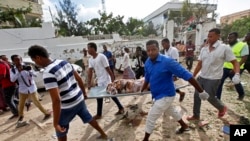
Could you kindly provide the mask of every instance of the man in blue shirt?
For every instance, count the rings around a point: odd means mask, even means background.
[[[103,45],[103,51],[104,49],[103,54],[107,57],[109,64],[110,68],[113,74],[114,74],[114,67],[115,69],[114,63],[114,59],[112,54],[109,50],[108,52],[106,45]]]
[[[159,53],[159,43],[155,40],[149,40],[146,44],[147,51],[148,57],[149,57],[145,63],[145,80],[143,86],[141,90],[142,91],[146,89],[148,84],[150,83],[150,89],[152,96],[155,101],[148,114],[146,122],[145,135],[143,141],[148,141],[149,137],[153,130],[157,119],[166,111],[168,111],[174,119],[178,121],[181,126],[181,128],[177,130],[176,134],[180,134],[184,132],[189,130],[188,125],[182,120],[182,116],[175,108],[172,104],[174,101],[175,95],[175,89],[173,79],[173,74],[180,78],[182,78],[187,81],[195,87],[200,93],[200,98],[206,101],[209,96],[202,88],[198,83],[193,77],[191,73],[184,68],[176,61],[170,58]]]

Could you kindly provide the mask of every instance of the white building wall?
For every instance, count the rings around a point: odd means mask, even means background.
[[[195,43],[198,48],[200,48],[200,47],[203,43],[204,39],[206,39],[208,34],[209,30],[216,27],[216,23],[215,21],[213,22],[209,22],[201,24],[198,24],[196,27],[196,38],[195,42],[196,41]]]
[[[89,40],[86,38],[81,37],[83,36],[71,37],[61,37],[55,38],[55,29],[52,25],[51,23],[47,23],[43,24],[42,28],[29,28],[1,29],[0,32],[0,40],[1,38],[0,47],[0,55],[6,55],[10,58],[11,55],[16,54],[20,55],[22,57],[29,57],[27,54],[28,48],[33,45],[40,45],[46,47],[51,55],[49,55],[53,58],[63,59],[65,60],[69,58],[74,61],[82,58],[82,54],[81,52],[83,48],[87,48],[87,43],[91,42],[95,42],[97,44],[98,48],[97,52],[101,52],[103,50],[102,45],[105,44],[111,44],[116,41],[121,41],[122,39],[118,36],[120,35],[114,34],[112,35],[113,39],[99,40]]]
[[[167,37],[171,43],[174,38],[174,24],[175,24],[173,20],[171,20],[167,22],[167,32],[166,30],[167,34]]]

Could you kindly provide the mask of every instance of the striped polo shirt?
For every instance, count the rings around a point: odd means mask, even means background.
[[[70,63],[67,62],[62,60],[54,60],[53,62],[46,67],[43,73],[43,77],[46,90],[47,90],[58,87],[60,92],[61,102],[61,109],[66,109],[71,108],[78,104],[78,103],[82,102],[83,98],[83,94],[75,79],[73,72],[73,68]]]

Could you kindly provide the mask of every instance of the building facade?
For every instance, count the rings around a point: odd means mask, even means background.
[[[8,9],[9,8],[19,9],[20,8],[28,8],[30,5],[32,10],[30,13],[26,14],[24,18],[27,20],[34,19],[41,19],[43,14],[42,7],[43,1],[41,0],[0,0],[0,7],[1,11],[4,11]],[[0,23],[4,26],[11,26],[11,23],[5,22],[7,23]]]
[[[238,12],[224,16],[223,15],[220,19],[220,23],[223,24],[232,24],[234,21],[245,18],[250,17],[250,9],[249,9],[247,10],[246,10]]]
[[[200,3],[200,5],[191,2],[191,6],[198,11],[200,7],[201,8],[206,9],[203,15],[201,15],[200,19],[195,19],[195,16],[191,17],[190,18],[189,20],[184,23],[186,24],[182,23],[181,25],[177,23],[178,18],[184,18],[182,17],[175,17],[175,19],[170,21],[169,16],[172,11],[179,12],[181,13],[181,10],[183,6],[183,1],[175,0],[171,0],[173,1],[168,2],[144,18],[143,20],[145,24],[153,24],[156,28],[159,27],[157,31],[159,36],[160,35],[163,37],[167,37],[171,42],[174,38],[178,41],[180,41],[181,40],[185,42],[190,39],[193,40],[193,43],[200,45],[205,37],[207,33],[207,27],[211,27],[210,25],[216,26],[215,21],[211,20],[212,19],[207,18],[207,14],[212,13],[217,9],[217,5],[215,1],[211,3]],[[192,28],[188,29],[192,23],[194,25]]]

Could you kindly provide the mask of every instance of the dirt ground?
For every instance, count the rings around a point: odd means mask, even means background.
[[[206,101],[202,102],[201,113],[201,119],[209,122],[208,126],[199,127],[197,122],[189,123],[191,130],[181,135],[176,135],[175,130],[180,126],[172,118],[165,114],[159,118],[156,124],[155,129],[150,138],[151,141],[229,141],[229,136],[223,133],[222,130],[223,125],[232,124],[242,124],[242,116],[250,119],[250,90],[249,79],[250,75],[246,73],[243,73],[242,80],[246,95],[243,101],[237,101],[237,94],[233,88],[229,85],[230,83],[226,82],[223,91],[222,101],[228,106],[228,113],[223,118],[219,119],[217,117],[217,110]],[[97,121],[104,129],[109,137],[116,141],[140,141],[143,139],[144,135],[145,122],[147,115],[142,115],[140,111],[142,110],[148,112],[152,104],[151,96],[149,94],[142,96],[133,96],[121,97],[119,98],[124,107],[127,112],[126,116],[122,115],[116,116],[113,114],[118,110],[116,106],[112,101],[104,104],[103,113],[103,118]],[[42,121],[43,115],[33,104],[30,110],[24,112],[24,120],[28,121],[29,125],[22,127],[16,128],[16,119],[10,120],[7,119],[11,116],[11,112],[7,112],[0,116],[0,140],[5,141],[56,141],[55,133],[52,122],[53,122],[53,117],[44,122]],[[76,117],[71,123],[68,135],[68,141],[95,141],[97,136],[100,136],[89,124],[83,124],[79,117]],[[183,113],[184,120],[188,115],[192,115],[193,95],[195,89],[191,86],[181,89],[187,93],[184,100],[181,104],[178,100],[180,96],[177,94],[174,104],[179,107],[180,111]],[[51,102],[49,94],[46,92],[41,92],[45,94],[41,102],[44,107],[51,110]],[[96,100],[90,99],[86,101],[89,110],[94,116],[96,112]],[[188,83],[178,79],[177,84],[179,85],[183,85]]]

